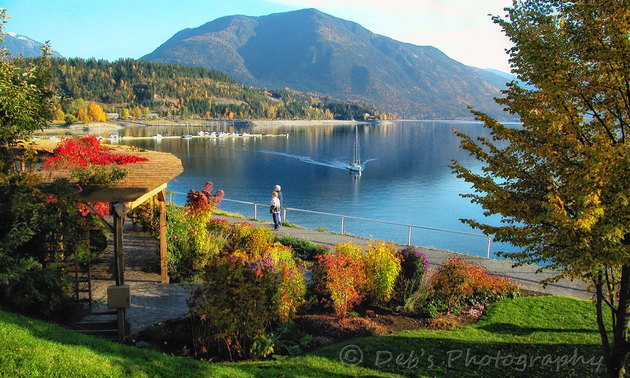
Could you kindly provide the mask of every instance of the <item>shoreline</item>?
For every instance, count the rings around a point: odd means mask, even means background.
[[[74,124],[69,126],[52,124],[40,130],[36,131],[33,135],[36,136],[40,135],[57,134],[65,132],[68,135],[99,135],[105,133],[109,134],[123,128],[123,126],[112,123],[108,123],[98,122],[99,123],[78,124]]]
[[[288,126],[302,126],[325,125],[343,125],[366,124],[393,124],[393,121],[374,121],[352,120],[249,120],[245,122],[247,122],[253,127],[265,127]]]
[[[115,133],[119,130],[128,127],[167,126],[178,126],[182,127],[191,126],[202,126],[231,123],[246,124],[252,128],[263,127],[297,126],[304,127],[320,125],[350,125],[357,124],[361,125],[378,124],[393,124],[393,121],[366,121],[344,120],[204,120],[172,121],[166,123],[162,120],[158,121],[141,122],[125,121],[102,122],[82,124],[74,124],[69,126],[57,124],[52,124],[32,134],[36,136],[65,133],[67,135],[98,135]]]

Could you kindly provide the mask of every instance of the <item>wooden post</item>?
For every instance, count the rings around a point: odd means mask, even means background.
[[[119,214],[115,206],[120,204],[112,204],[112,210],[114,234],[114,244],[115,266],[115,278],[117,286],[124,285],[125,281],[124,276],[124,268],[123,235],[124,214]],[[120,307],[117,311],[118,335],[121,341],[127,343],[126,316],[125,309]]]
[[[124,263],[123,240],[123,225],[124,215],[120,216],[114,207],[112,213],[113,217],[114,239],[114,253],[116,262],[115,265],[115,275],[116,285],[125,285],[124,274]]]
[[[157,197],[159,204],[159,240],[160,256],[161,278],[161,283],[169,283],[167,257],[166,218],[166,197],[165,190],[161,190],[163,191],[158,192]]]

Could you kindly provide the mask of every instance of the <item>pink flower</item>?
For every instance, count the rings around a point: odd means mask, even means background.
[[[84,217],[88,215],[89,214],[89,210],[87,209],[83,209],[85,210],[81,211],[81,215]]]
[[[53,202],[51,203],[56,203],[57,201],[54,196],[54,194],[49,194],[48,201],[49,203]]]
[[[81,186],[78,186],[77,189],[80,194],[83,190]]]

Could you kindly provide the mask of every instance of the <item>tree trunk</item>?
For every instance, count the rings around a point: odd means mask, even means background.
[[[625,366],[626,359],[630,351],[630,344],[628,340],[629,303],[630,275],[630,266],[626,264],[622,266],[620,279],[618,283],[619,296],[617,308],[612,307],[611,311],[613,327],[612,331],[613,337],[613,344],[611,349],[609,343],[603,318],[602,305],[604,297],[602,280],[601,275],[598,279],[596,287],[596,296],[597,322],[602,340],[603,352],[609,378],[624,378],[626,373]]]

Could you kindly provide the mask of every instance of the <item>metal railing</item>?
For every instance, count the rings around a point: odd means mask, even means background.
[[[345,220],[349,219],[384,224],[396,226],[407,227],[408,233],[407,245],[411,246],[412,230],[416,229],[441,232],[447,233],[487,238],[487,259],[491,256],[492,237],[480,234],[458,231],[406,224],[384,221],[370,219],[358,217],[337,214],[307,210],[294,208],[282,207],[282,219],[286,221],[287,219],[287,211],[292,211],[318,215],[336,217],[340,218],[341,222],[341,234],[345,234]],[[261,204],[253,202],[234,200],[224,198],[222,201],[230,202],[254,206],[254,219],[258,220],[258,206],[263,206],[264,208],[268,208],[270,204]]]

